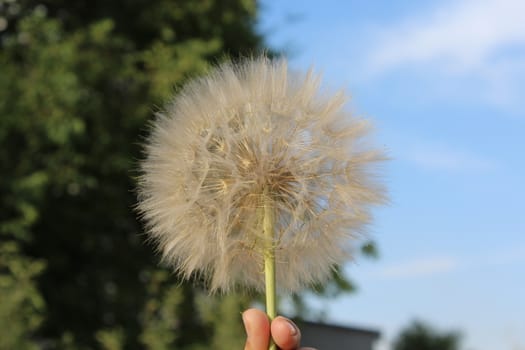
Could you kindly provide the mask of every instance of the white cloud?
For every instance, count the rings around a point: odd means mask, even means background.
[[[480,266],[486,267],[499,266],[506,266],[510,265],[523,264],[525,261],[525,244],[514,243],[516,244],[505,248],[501,248],[493,252],[489,252],[480,256],[474,257],[470,260],[471,267]]]
[[[457,140],[446,141],[441,138],[422,137],[412,133],[391,129],[389,136],[389,144],[392,145],[392,158],[426,170],[451,172],[454,173],[489,172],[501,169],[502,164],[497,160],[479,150],[473,150],[464,146],[461,142],[456,142]]]
[[[451,257],[426,257],[418,259],[390,265],[382,269],[380,273],[381,277],[397,279],[400,278],[408,278],[425,277],[454,270],[458,265],[457,260]]]
[[[365,58],[365,79],[401,68],[407,68],[419,75],[423,73],[428,80],[428,92],[432,94],[444,94],[448,97],[455,97],[459,89],[462,98],[467,97],[486,102],[519,115],[525,114],[522,102],[525,98],[525,17],[525,0],[463,0],[440,3],[441,7],[427,13],[423,13],[382,28],[370,38],[371,45]]]
[[[484,269],[494,266],[507,266],[525,263],[525,245],[518,245],[500,248],[494,252],[486,252],[472,256],[464,256],[459,259],[455,257],[447,255],[436,255],[425,257],[414,258],[409,260],[391,263],[375,271],[374,275],[382,279],[400,279],[423,278],[440,274],[456,271],[466,272],[474,270]]]
[[[464,1],[453,1],[431,13],[399,23],[390,28],[385,28],[385,32],[380,38],[376,47],[370,54],[369,61],[373,69],[380,71],[392,68],[399,65],[415,63],[426,63],[438,60],[451,70],[468,71],[483,68],[504,49],[525,44],[525,21],[523,15],[525,11],[525,1],[519,0],[468,0]]]
[[[415,147],[404,157],[409,161],[414,163],[419,166],[431,170],[437,170],[457,172],[471,172],[488,171],[495,168],[495,164],[490,160],[482,157],[462,150],[458,150],[444,147]]]

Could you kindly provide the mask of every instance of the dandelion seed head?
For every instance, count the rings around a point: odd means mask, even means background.
[[[376,167],[384,158],[383,153],[365,141],[371,126],[367,121],[356,119],[342,108],[348,98],[342,93],[328,95],[321,93],[319,76],[310,71],[304,74],[290,72],[285,60],[272,60],[263,57],[247,60],[239,64],[226,63],[218,67],[208,75],[189,82],[157,117],[145,147],[146,157],[141,164],[142,174],[139,185],[139,209],[145,220],[150,237],[156,242],[165,262],[186,278],[198,273],[205,277],[212,291],[227,290],[239,286],[264,290],[264,250],[269,244],[275,248],[277,286],[290,291],[296,291],[305,285],[321,282],[329,277],[333,267],[351,257],[355,240],[363,234],[370,219],[370,206],[384,202],[384,189],[377,180]],[[259,212],[264,201],[271,203],[275,217],[274,238],[271,242],[263,235]]]

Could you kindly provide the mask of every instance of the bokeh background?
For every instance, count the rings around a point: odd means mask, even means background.
[[[293,316],[343,325],[356,325],[381,330],[382,337],[376,349],[424,349],[525,350],[525,217],[523,213],[525,129],[525,3],[519,0],[401,1],[273,1],[227,0],[179,1],[157,0],[76,1],[0,0],[0,349],[240,349],[244,340],[239,311],[260,301],[257,295],[210,296],[198,285],[184,283],[160,265],[133,209],[137,160],[142,157],[140,144],[147,133],[148,120],[188,78],[204,73],[216,62],[266,50],[271,55],[286,54],[292,68],[304,70],[313,64],[331,88],[343,88],[351,94],[350,110],[375,121],[377,141],[385,145],[392,159],[384,170],[392,205],[376,211],[376,221],[355,262],[341,268],[329,284],[282,299],[282,310]],[[430,346],[402,347],[402,336],[411,330],[425,334]],[[424,328],[410,322],[417,319],[427,322]]]

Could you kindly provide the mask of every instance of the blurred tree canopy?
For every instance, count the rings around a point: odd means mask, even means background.
[[[258,7],[254,0],[204,0],[200,1],[138,0],[0,0],[0,249],[0,349],[184,349],[188,350],[241,348],[243,331],[238,311],[248,306],[254,297],[246,296],[208,297],[200,290],[180,281],[167,270],[159,266],[151,247],[146,245],[141,226],[133,210],[136,160],[142,157],[140,144],[156,106],[161,106],[179,85],[191,76],[205,72],[209,65],[227,55],[234,57],[263,50],[263,39],[255,29]],[[327,286],[318,286],[319,291],[333,295],[353,287],[344,278],[338,276]],[[297,306],[303,305],[300,296],[292,298]]]
[[[396,339],[393,346],[393,350],[459,350],[461,337],[459,333],[455,332],[441,332],[437,331],[427,324],[421,321],[416,320],[402,330]]]

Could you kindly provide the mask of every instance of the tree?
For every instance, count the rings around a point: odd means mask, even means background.
[[[205,341],[201,334],[209,334],[213,342],[213,325],[202,321],[196,310],[195,301],[200,292],[180,283],[172,274],[160,267],[151,247],[145,246],[141,227],[132,208],[135,202],[133,170],[140,155],[140,142],[152,113],[151,105],[164,103],[174,88],[190,76],[203,73],[210,63],[220,58],[224,53],[247,54],[260,48],[262,41],[254,29],[257,8],[253,1],[63,1],[1,1],[0,8],[4,27],[0,34],[0,143],[1,190],[0,227],[2,246],[0,260],[2,297],[0,301],[0,317],[8,319],[10,327],[0,329],[1,348],[30,348],[35,345],[51,348],[83,349],[88,348],[127,349],[150,348],[182,348]]]
[[[439,332],[435,330],[430,326],[420,321],[415,321],[401,331],[394,343],[393,350],[458,350],[460,347],[460,335],[456,332]]]

